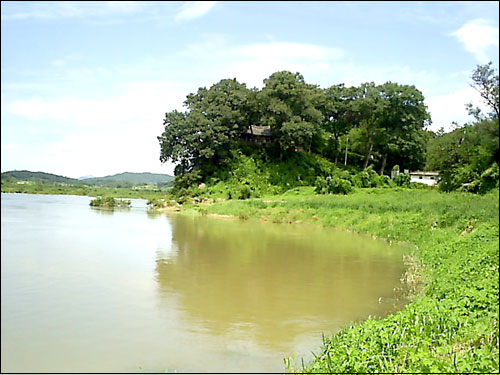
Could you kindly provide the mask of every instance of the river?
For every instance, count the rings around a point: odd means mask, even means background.
[[[306,225],[273,224],[266,222],[233,220],[178,214],[149,214],[144,200],[132,200],[132,209],[105,211],[89,207],[90,197],[1,193],[1,372],[281,372],[285,370],[283,357],[294,356],[307,362],[320,347],[322,334],[328,335],[351,323],[371,316],[383,316],[401,307],[395,291],[405,270],[402,249],[364,236]]]

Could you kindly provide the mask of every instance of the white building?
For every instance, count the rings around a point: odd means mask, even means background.
[[[410,182],[416,182],[425,184],[431,186],[433,186],[437,184],[439,175],[437,172],[419,171],[409,172],[410,176]]]

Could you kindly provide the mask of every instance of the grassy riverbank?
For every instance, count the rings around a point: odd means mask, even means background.
[[[166,196],[166,189],[127,188],[119,187],[94,186],[86,185],[69,185],[57,184],[34,182],[30,181],[19,185],[16,181],[2,181],[1,188],[1,192],[6,193],[46,194],[63,195],[80,195],[94,197],[102,196],[116,198],[129,198],[152,199]]]
[[[314,195],[311,187],[293,189],[283,195],[242,201],[233,200],[205,205],[190,206],[203,214],[233,215],[244,219],[255,218],[281,223],[295,222],[312,223],[366,233],[391,241],[404,241],[415,245],[415,258],[422,271],[411,276],[421,278],[422,283],[412,302],[401,311],[381,319],[370,319],[346,328],[325,340],[315,360],[304,367],[290,364],[289,371],[312,372],[499,372],[499,325],[498,321],[499,243],[498,237],[499,223],[499,200],[498,189],[483,196],[466,193],[440,193],[436,191],[397,189],[364,189],[347,196],[332,195],[322,196]]]

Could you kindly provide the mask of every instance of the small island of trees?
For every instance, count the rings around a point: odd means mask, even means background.
[[[130,208],[131,202],[130,200],[118,199],[116,199],[112,197],[98,197],[94,199],[88,204],[92,207],[102,208],[106,209],[123,208]]]

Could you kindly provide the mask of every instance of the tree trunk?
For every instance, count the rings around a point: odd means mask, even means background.
[[[347,155],[348,147],[349,137],[347,137],[346,148],[345,152],[345,156],[344,165],[347,165]]]
[[[370,143],[368,148],[364,164],[363,169],[366,169],[370,158],[373,146],[373,145],[374,144]]]
[[[387,155],[387,153],[385,153],[383,161],[380,172],[380,175],[383,175],[384,173],[385,168],[387,160],[388,153]]]
[[[339,151],[339,143],[336,137],[335,136],[336,141],[335,139],[335,155],[334,162],[336,165],[338,161]]]

